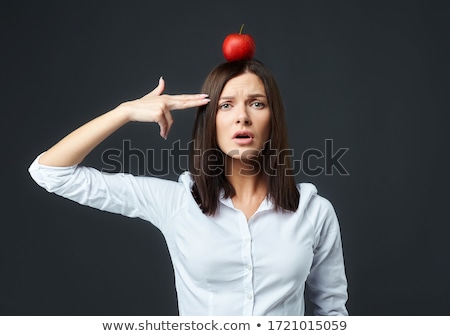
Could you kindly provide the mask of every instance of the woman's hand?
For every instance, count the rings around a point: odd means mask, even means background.
[[[152,91],[141,98],[128,102],[123,103],[120,107],[125,109],[127,111],[130,121],[147,122],[156,122],[160,127],[160,134],[165,140],[174,122],[171,111],[195,107],[207,104],[210,100],[207,94],[194,94],[172,95],[163,94],[165,87],[165,82],[161,76],[158,86]]]
[[[160,127],[160,134],[163,138],[167,138],[167,135],[173,123],[173,119],[171,113],[172,110],[183,109],[204,105],[210,101],[205,94],[185,95],[163,95],[164,87],[164,80],[160,78],[159,85],[151,92],[139,99],[123,103],[116,108],[90,121],[72,132],[52,147],[41,156],[39,160],[40,164],[51,166],[60,166],[65,167],[79,164],[85,157],[89,153],[100,143],[106,138],[118,129],[130,121],[151,122],[157,122]]]

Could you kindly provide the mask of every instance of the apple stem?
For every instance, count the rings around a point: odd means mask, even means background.
[[[244,24],[242,24],[239,32],[239,35],[241,35],[244,27]]]

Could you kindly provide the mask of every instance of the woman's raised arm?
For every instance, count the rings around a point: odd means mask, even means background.
[[[159,124],[160,128],[160,135],[166,139],[173,122],[171,111],[199,106],[207,104],[209,101],[206,94],[178,95],[163,95],[165,83],[161,76],[158,86],[152,91],[141,98],[131,101],[122,103],[114,109],[90,121],[69,134],[43,154],[39,160],[40,164],[49,166],[62,167],[70,166],[81,163],[84,158],[99,144],[110,135],[118,129],[130,121],[147,122],[155,122]]]

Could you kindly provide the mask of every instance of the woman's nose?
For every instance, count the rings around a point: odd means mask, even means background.
[[[251,120],[247,112],[245,107],[240,107],[237,112],[236,121],[237,124],[251,125]]]

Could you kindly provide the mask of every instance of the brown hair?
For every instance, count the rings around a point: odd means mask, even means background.
[[[235,190],[226,178],[224,166],[225,158],[218,146],[216,136],[216,124],[215,120],[218,108],[218,101],[224,87],[229,80],[246,72],[252,73],[258,76],[263,83],[271,113],[271,133],[270,138],[261,153],[263,157],[263,168],[266,173],[266,180],[268,196],[277,210],[296,211],[298,207],[300,195],[295,183],[294,175],[286,173],[291,169],[291,162],[287,153],[288,146],[286,121],[280,92],[273,76],[261,61],[254,59],[223,63],[212,70],[205,80],[201,92],[209,94],[210,103],[198,108],[193,130],[193,148],[190,159],[190,172],[194,181],[192,193],[203,212],[208,215],[216,214],[219,198],[223,189],[225,198],[235,196]]]

